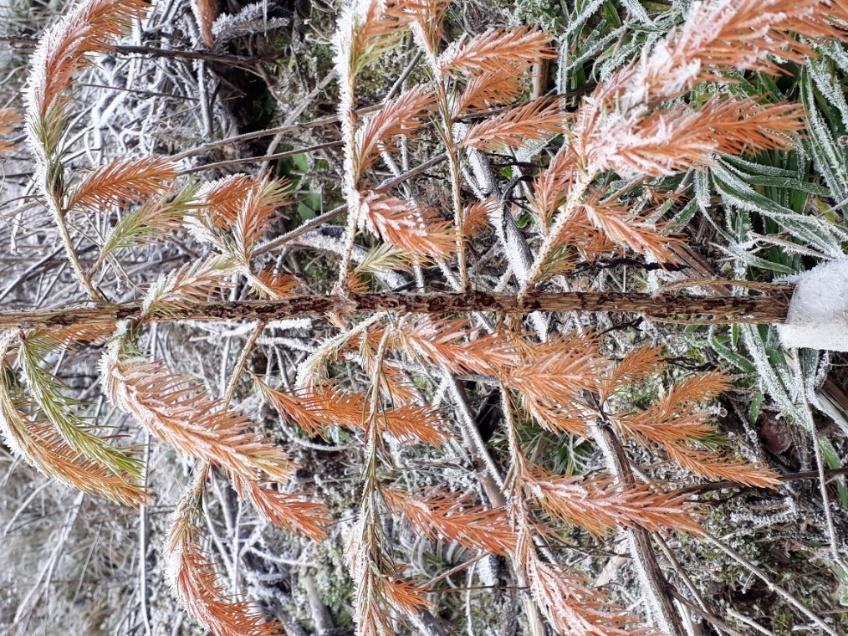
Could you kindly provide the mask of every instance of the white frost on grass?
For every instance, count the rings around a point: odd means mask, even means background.
[[[848,351],[848,257],[818,265],[811,270],[790,279],[795,285],[785,324],[777,326],[783,346],[789,348],[808,348],[839,351]]]

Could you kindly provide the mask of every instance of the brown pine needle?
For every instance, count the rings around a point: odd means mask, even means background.
[[[474,125],[468,130],[460,145],[484,149],[507,147],[520,147],[530,142],[554,135],[563,131],[563,115],[556,100],[541,98],[503,113]]]
[[[202,386],[184,377],[169,372],[162,363],[119,359],[117,346],[113,346],[103,362],[103,379],[105,391],[115,405],[124,412],[134,417],[155,436],[174,448],[201,461],[225,468],[252,481],[263,475],[274,481],[286,481],[293,467],[281,449],[252,431],[253,423],[246,418],[223,408],[223,404],[207,397]]]
[[[329,513],[324,505],[318,502],[310,501],[301,496],[288,494],[278,491],[269,486],[263,486],[257,482],[246,479],[236,474],[230,474],[234,489],[240,496],[250,501],[257,512],[274,525],[282,529],[302,534],[314,541],[319,542],[327,537],[327,529],[331,523]]]
[[[69,211],[79,208],[91,211],[100,211],[123,203],[140,202],[162,192],[177,175],[176,165],[167,160],[157,157],[147,157],[136,160],[116,160],[88,174],[69,196],[65,204],[65,209]]]
[[[282,636],[285,632],[277,622],[268,620],[247,601],[230,599],[219,582],[214,566],[202,549],[197,521],[201,495],[194,486],[185,496],[175,514],[167,541],[168,559],[168,576],[177,595],[190,615],[216,636]]]
[[[554,59],[556,54],[550,43],[550,37],[546,34],[527,27],[522,27],[514,30],[490,29],[475,37],[456,42],[441,55],[438,61],[441,71],[447,73],[469,73],[488,72],[519,73],[530,64],[539,59]]]
[[[435,95],[421,88],[414,88],[389,101],[380,111],[370,116],[356,131],[355,174],[359,175],[371,165],[376,157],[378,149],[392,150],[391,140],[400,135],[410,136],[425,123],[423,117],[435,107]]]
[[[642,485],[625,487],[600,478],[582,480],[578,478],[552,475],[540,467],[532,467],[529,472],[529,492],[533,494],[547,513],[563,521],[580,526],[594,535],[599,536],[617,527],[641,527],[654,533],[665,527],[697,534],[701,532],[700,526],[691,518],[686,506],[686,497],[673,493],[663,493]]]
[[[431,258],[435,260],[443,260],[453,253],[455,247],[454,236],[450,223],[439,219],[433,210],[421,207],[397,198],[373,194],[363,201],[363,217],[370,230],[389,245],[423,258]]]
[[[472,549],[482,550],[489,553],[506,556],[515,549],[515,535],[506,513],[502,510],[463,505],[454,495],[447,493],[423,498],[419,495],[414,495],[391,489],[384,489],[383,494],[390,508],[397,513],[401,514],[419,531],[431,538],[441,536]]]

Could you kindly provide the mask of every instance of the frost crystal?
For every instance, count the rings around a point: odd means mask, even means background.
[[[848,351],[848,259],[844,258],[819,265],[795,278],[796,285],[789,307],[786,324],[777,326],[783,345],[788,348],[808,348],[841,351]]]
[[[223,14],[216,19],[212,28],[217,43],[222,43],[244,35],[248,35],[262,30],[266,31],[287,26],[289,22],[288,18],[277,17],[267,18],[264,5],[261,1],[244,6],[237,14]]]

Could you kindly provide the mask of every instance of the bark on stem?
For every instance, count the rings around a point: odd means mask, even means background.
[[[461,312],[490,311],[511,314],[528,314],[535,311],[558,312],[576,311],[585,312],[639,313],[649,318],[679,322],[701,322],[707,317],[712,324],[768,324],[781,323],[786,319],[791,287],[774,284],[767,294],[755,297],[699,297],[613,292],[584,292],[578,291],[551,293],[532,292],[521,298],[513,294],[472,291],[464,293],[384,293],[293,296],[285,299],[203,303],[171,308],[161,315],[144,316],[146,320],[164,322],[187,320],[201,321],[246,320],[271,321],[295,317],[319,316],[329,312],[352,313],[392,312],[443,315]],[[57,309],[7,312],[0,312],[0,329],[33,328],[109,322],[143,317],[141,305],[136,303],[95,307],[69,307]]]

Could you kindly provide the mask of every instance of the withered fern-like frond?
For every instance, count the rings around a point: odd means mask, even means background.
[[[527,572],[530,588],[537,605],[542,611],[557,633],[574,636],[632,636],[636,634],[651,634],[650,630],[639,629],[639,619],[615,605],[596,590],[558,564],[544,562],[534,554],[527,562]]]
[[[528,470],[527,488],[547,513],[565,522],[582,527],[594,535],[599,536],[617,527],[638,526],[652,532],[667,528],[695,533],[700,533],[700,527],[687,510],[685,496],[660,492],[648,486],[621,486],[603,478],[582,479],[552,475],[537,465]]]
[[[543,230],[547,227],[558,207],[565,202],[568,189],[575,179],[577,156],[574,152],[572,146],[569,145],[557,153],[546,168],[538,173],[534,178],[530,196],[528,198],[528,203],[536,216]]]
[[[682,95],[700,81],[722,80],[722,72],[747,70],[776,74],[784,72],[774,58],[799,62],[812,52],[809,45],[797,36],[812,38],[845,38],[845,31],[839,24],[848,14],[842,4],[818,0],[755,0],[748,2],[736,2],[732,0],[717,0],[693,6],[682,25],[638,59],[609,78],[594,94],[607,100],[620,100],[619,106],[627,110],[643,105],[652,106],[662,101]]]
[[[392,149],[391,140],[400,135],[410,136],[425,123],[424,116],[435,107],[435,98],[432,93],[420,87],[416,87],[387,102],[380,111],[370,116],[356,131],[355,166],[355,174],[358,176],[372,164],[380,148]]]
[[[653,634],[641,627],[638,619],[611,601],[603,590],[589,587],[581,577],[558,564],[543,561],[537,553],[520,498],[512,511],[517,517],[517,540],[513,558],[515,566],[529,588],[536,605],[550,623],[556,633],[571,636],[628,636]]]
[[[249,419],[225,408],[223,404],[208,397],[202,386],[183,376],[171,373],[162,363],[120,359],[118,344],[113,344],[103,359],[102,371],[104,392],[121,411],[132,416],[156,437],[181,452],[249,479],[257,479],[264,475],[272,481],[285,481],[291,472],[292,464],[280,448],[252,431],[253,425]]]
[[[140,207],[121,217],[106,237],[101,247],[98,261],[102,261],[117,250],[130,248],[148,241],[155,236],[177,231],[181,228],[183,219],[191,208],[196,191],[195,186],[188,186],[171,195],[167,194],[145,201]],[[92,271],[96,271],[97,265],[92,265]]]
[[[661,351],[656,347],[644,346],[631,351],[608,372],[599,377],[598,390],[600,400],[602,404],[619,389],[625,387],[643,379],[660,368],[662,363]]]
[[[93,321],[87,323],[36,329],[27,333],[27,340],[38,350],[47,351],[80,344],[90,345],[95,344],[103,344],[114,334],[116,329],[113,321]]]
[[[408,615],[415,615],[429,606],[426,597],[426,591],[416,585],[410,581],[399,577],[385,576],[381,582],[381,588],[382,594],[386,597],[392,608]]]
[[[799,62],[811,52],[809,46],[796,35],[800,35],[810,38],[844,38],[844,31],[838,21],[845,20],[848,14],[843,4],[818,0],[802,0],[796,3],[789,0],[755,0],[747,2],[734,2],[730,0],[720,0],[693,6],[683,26],[668,37],[660,55],[654,55],[644,72],[650,86],[663,84],[668,87],[670,78],[676,78],[680,84],[680,76],[673,71],[689,66],[692,78],[689,83],[710,78],[713,69],[743,69],[775,74],[783,72],[772,57]],[[661,94],[670,92],[667,87]]]
[[[532,393],[519,393],[522,406],[544,430],[554,433],[560,433],[564,432],[580,436],[585,436],[587,431],[585,418],[580,411],[575,411],[572,404],[565,408],[554,400],[536,396]]]
[[[583,212],[591,223],[612,242],[646,256],[650,256],[660,262],[673,263],[677,260],[674,251],[668,246],[680,242],[657,231],[641,216],[630,213],[625,206],[614,202],[604,202],[590,193],[582,203]]]
[[[725,480],[760,488],[774,489],[780,482],[777,474],[771,469],[743,460],[724,459],[712,452],[696,449],[681,443],[665,443],[660,446],[673,461],[683,468],[703,478],[711,480]]]
[[[513,367],[502,371],[501,376],[505,386],[517,391],[525,402],[532,405],[556,405],[556,410],[578,412],[577,403],[582,392],[595,389],[596,377],[603,372],[606,365],[598,353],[596,345],[587,339],[569,338],[533,346],[526,345],[521,348],[521,361]]]
[[[431,258],[435,260],[442,260],[452,254],[455,246],[453,232],[449,223],[438,218],[433,210],[423,208],[398,198],[372,194],[363,201],[363,219],[374,234],[390,245],[422,258]]]
[[[3,365],[0,369],[0,425],[6,445],[15,453],[47,477],[94,496],[107,498],[122,504],[135,507],[144,503],[147,498],[145,490],[126,475],[118,475],[99,462],[88,458],[66,442],[50,423],[33,421],[20,410],[16,401],[13,371]]]
[[[515,548],[515,535],[505,511],[474,506],[465,505],[454,495],[448,493],[425,497],[392,489],[384,489],[383,494],[389,507],[396,513],[405,517],[416,530],[431,538],[440,536],[458,543],[469,548],[503,556],[509,555]]]
[[[235,221],[255,181],[255,177],[245,174],[237,173],[203,184],[197,195],[199,207],[206,212],[215,225],[222,228],[230,227]]]
[[[700,407],[700,403],[713,398],[728,386],[728,379],[720,373],[712,372],[691,376],[670,389],[659,401],[642,411],[614,416],[612,421],[625,434],[644,444],[655,444],[662,448],[672,460],[685,469],[707,479],[728,480],[759,487],[773,487],[778,483],[776,474],[770,469],[743,461],[727,460],[714,453],[692,447],[691,442],[702,440],[712,434],[711,415]]]
[[[464,207],[462,215],[463,219],[462,231],[464,236],[471,238],[481,235],[490,224],[489,219],[494,210],[501,204],[494,195],[473,203]]]
[[[216,292],[229,287],[227,277],[233,270],[231,261],[223,257],[214,256],[206,259],[189,263],[166,275],[161,275],[147,291],[143,304],[143,314],[148,315],[166,316],[169,310],[177,309],[191,304],[203,302]]]
[[[247,601],[231,599],[221,585],[214,565],[204,551],[198,523],[200,512],[203,483],[193,485],[183,498],[174,515],[167,542],[168,558],[168,577],[175,592],[189,614],[215,636],[282,636],[285,632],[281,625],[265,617]]]
[[[398,12],[390,13],[386,11],[387,3],[374,0],[355,0],[344,8],[338,22],[336,33],[334,38],[335,64],[343,89],[341,108],[346,109],[348,86],[352,87],[352,82],[362,69],[382,52],[391,46],[400,34],[400,29],[409,18]]]
[[[267,232],[274,212],[289,201],[289,184],[284,180],[278,179],[254,178],[248,189],[237,214],[232,230],[235,241],[234,255],[244,267],[248,267],[257,241]]]
[[[88,174],[69,195],[65,205],[66,210],[81,209],[92,211],[100,211],[115,205],[131,202],[138,203],[164,191],[177,174],[176,166],[168,160],[158,157],[143,157],[145,158],[128,160],[118,159]]]
[[[457,373],[479,373],[498,378],[502,369],[515,366],[518,360],[515,349],[499,335],[495,334],[475,337],[469,341],[465,339],[474,334],[465,319],[441,320],[423,318],[408,321],[394,333],[389,346],[402,352],[411,359],[445,367]]]
[[[527,27],[522,27],[514,30],[490,29],[475,37],[461,39],[453,43],[438,59],[440,69],[446,73],[462,73],[469,74],[485,72],[519,73],[530,64],[540,59],[554,59],[556,54],[550,43],[550,37],[546,34]]]
[[[409,22],[410,26],[421,41],[429,55],[435,55],[440,40],[443,34],[444,16],[452,0],[403,0],[395,3],[387,3],[386,11],[388,15],[397,16],[405,22]]]
[[[716,154],[739,154],[749,151],[789,148],[794,143],[791,134],[803,129],[803,112],[799,106],[791,104],[760,105],[750,99],[740,100],[714,100],[695,110],[687,106],[674,106],[656,111],[636,121],[622,116],[603,114],[591,106],[578,114],[578,124],[575,129],[575,151],[590,172],[613,170],[626,174],[662,176],[710,163]],[[593,116],[600,118],[595,123],[584,118]]]
[[[256,380],[260,390],[282,417],[289,419],[305,430],[308,434],[315,435],[332,426],[340,426],[355,430],[365,430],[368,417],[367,396],[361,393],[344,392],[323,385],[293,395],[272,388],[263,382]],[[441,446],[446,439],[444,426],[437,412],[431,408],[413,405],[407,405],[396,408],[382,409],[376,417],[378,427],[399,441],[412,442],[418,441],[435,447]]]
[[[249,501],[260,515],[279,528],[304,535],[314,541],[319,542],[326,538],[328,528],[331,522],[328,511],[323,504],[309,500],[301,496],[281,492],[270,486],[264,486],[257,481],[249,480],[237,474],[231,474],[231,481],[236,492],[243,498]]]
[[[251,277],[250,263],[258,240],[269,230],[275,211],[290,201],[290,185],[286,179],[273,179],[263,176],[248,176],[240,174],[218,180],[201,188],[198,194],[197,211],[194,216],[187,218],[188,229],[200,240],[213,246],[240,266],[242,273]]]
[[[294,422],[310,436],[320,435],[328,426],[333,426],[334,419],[326,409],[327,404],[332,400],[335,394],[324,387],[316,387],[310,390],[303,390],[296,395],[293,395],[281,390],[273,388],[258,378],[254,377],[254,381],[265,399],[271,404],[281,417]]]
[[[461,145],[483,149],[489,149],[507,147],[520,147],[527,143],[555,135],[563,131],[563,115],[556,100],[541,98],[523,105],[506,111],[494,117],[482,121],[470,127],[461,141]]]
[[[524,89],[520,73],[499,71],[491,71],[470,77],[462,93],[457,96],[453,104],[453,113],[456,117],[461,114],[486,108],[492,108],[513,102],[519,97]]]
[[[42,37],[31,63],[32,72],[27,91],[27,112],[30,126],[39,127],[47,115],[49,110],[69,87],[73,73],[86,64],[88,54],[110,50],[115,38],[122,33],[132,20],[140,17],[149,5],[143,0],[82,0],[56,24],[48,29]]]
[[[292,295],[303,287],[303,281],[296,277],[288,274],[279,273],[268,270],[262,270],[253,277],[258,281],[260,289],[268,296],[272,298],[280,298]]]

